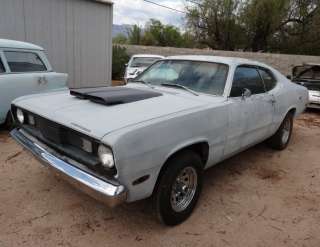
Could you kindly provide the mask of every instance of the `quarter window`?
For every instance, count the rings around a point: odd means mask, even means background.
[[[0,57],[0,74],[5,73],[5,69],[1,59]]]
[[[263,82],[258,72],[255,68],[251,67],[241,66],[236,69],[235,73],[232,87],[230,95],[230,97],[240,97],[243,93],[245,88],[250,90],[252,94],[258,94],[265,93],[265,90]]]
[[[37,72],[46,71],[47,69],[40,57],[35,53],[29,52],[20,52],[6,51],[8,52],[4,52],[9,66],[12,73],[13,72]]]
[[[271,71],[268,70],[263,68],[259,68],[259,72],[262,78],[266,88],[266,91],[270,91],[271,90],[275,87],[276,83],[276,80],[274,76]]]

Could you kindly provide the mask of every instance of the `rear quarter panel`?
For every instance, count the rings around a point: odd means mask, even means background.
[[[277,73],[277,77],[281,84],[271,93],[275,96],[276,101],[275,108],[274,122],[276,127],[274,132],[276,132],[286,115],[290,110],[295,109],[295,117],[299,116],[305,109],[307,104],[309,100],[308,91],[307,89],[290,81],[285,77],[279,73]]]

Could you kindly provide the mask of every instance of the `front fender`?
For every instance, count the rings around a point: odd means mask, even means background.
[[[128,188],[128,201],[134,201],[145,198],[151,195],[161,169],[170,156],[182,149],[193,144],[206,142],[209,146],[209,155],[207,164],[213,164],[214,157],[219,158],[223,151],[224,136],[226,125],[227,118],[226,109],[223,104],[217,106],[194,110],[161,119],[157,119],[127,128],[111,133],[104,137],[103,142],[113,148],[118,174],[118,180]],[[133,182],[139,178],[149,175],[149,179],[142,184],[133,186]]]

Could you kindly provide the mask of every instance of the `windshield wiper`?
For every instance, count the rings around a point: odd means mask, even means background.
[[[184,86],[179,84],[166,83],[162,83],[161,86],[170,87],[179,88],[189,92],[193,94],[194,95],[199,96],[199,94],[192,90],[187,87]]]
[[[150,88],[154,89],[154,87],[149,83],[142,80],[133,80],[130,82],[134,82],[143,84],[149,87]]]

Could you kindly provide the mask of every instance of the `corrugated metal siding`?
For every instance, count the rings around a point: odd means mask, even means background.
[[[45,48],[54,69],[59,72],[65,72],[69,74],[69,86],[74,87],[94,86],[110,84],[111,80],[112,52],[112,5],[84,0],[1,0],[0,5],[0,38],[4,38],[20,40],[37,44]]]

